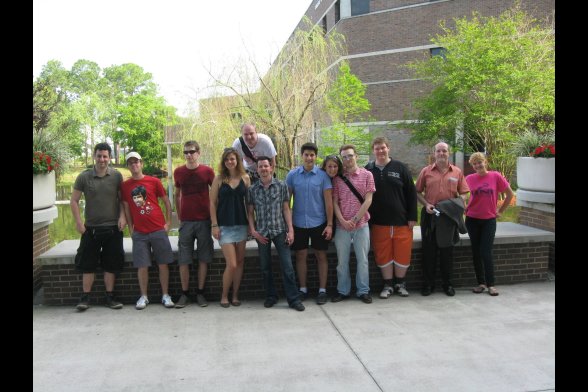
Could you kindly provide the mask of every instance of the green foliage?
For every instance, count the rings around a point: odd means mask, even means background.
[[[103,70],[94,62],[82,59],[75,62],[70,71],[63,68],[60,62],[52,60],[45,65],[39,77],[33,81],[33,130],[67,149],[67,154],[75,158],[85,155],[85,164],[92,164],[92,150],[95,144],[106,140],[113,142],[115,155],[118,146],[129,149],[133,148],[138,151],[156,167],[161,167],[165,151],[163,140],[163,127],[166,122],[174,122],[176,118],[174,109],[167,106],[162,98],[157,95],[157,88],[150,73],[144,72],[140,66],[133,64],[114,65]]]
[[[485,147],[490,163],[503,168],[504,175],[510,177],[514,171],[514,159],[507,151],[526,129],[539,134],[552,132],[555,128],[555,50],[554,27],[548,23],[540,24],[521,9],[517,3],[513,8],[496,17],[485,18],[474,13],[471,19],[455,19],[455,29],[447,28],[444,22],[440,25],[444,33],[436,36],[431,42],[446,49],[445,58],[437,56],[410,64],[416,76],[428,80],[432,87],[431,93],[416,100],[415,107],[418,112],[418,122],[406,125],[415,130],[411,142],[431,144],[441,139],[467,152]],[[457,131],[463,131],[463,136],[456,140]]]
[[[549,132],[541,134],[530,130],[525,130],[512,145],[509,150],[511,154],[517,157],[526,157],[533,156],[533,154],[537,148],[543,145],[555,145],[555,136],[554,132]]]
[[[359,153],[369,153],[371,137],[370,133],[365,131],[365,127],[349,125],[350,122],[366,120],[361,116],[370,111],[371,106],[369,102],[365,97],[366,88],[358,77],[351,72],[349,65],[347,61],[342,61],[339,67],[337,77],[328,92],[325,98],[326,102],[326,108],[332,120],[332,126],[330,127],[321,129],[320,135],[322,152],[327,155],[338,153],[339,147],[345,144],[354,144]]]
[[[164,134],[163,130],[167,120],[167,113],[173,113],[173,109],[166,106],[162,98],[148,95],[139,94],[128,98],[126,102],[126,106],[120,108],[118,121],[118,125],[126,137],[125,142],[129,149],[135,151],[139,152],[145,165],[161,168],[166,154],[166,150],[164,144]]]
[[[63,143],[60,143],[59,139],[48,136],[47,133],[33,131],[32,139],[33,155],[33,174],[38,174],[47,173],[54,170],[57,177],[61,174],[66,167],[65,163],[68,157],[68,153]]]

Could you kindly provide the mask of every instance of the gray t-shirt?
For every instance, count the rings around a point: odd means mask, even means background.
[[[115,169],[109,167],[105,176],[101,177],[97,176],[94,168],[86,170],[78,175],[73,188],[83,193],[85,198],[85,209],[84,213],[86,226],[115,226],[118,224],[119,212],[119,201],[118,194],[120,185],[123,180],[121,173]]]

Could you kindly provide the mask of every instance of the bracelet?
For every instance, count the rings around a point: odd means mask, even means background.
[[[332,227],[334,225],[330,224],[327,224],[328,227]]]
[[[213,224],[212,223],[211,228],[219,227],[218,224]]]

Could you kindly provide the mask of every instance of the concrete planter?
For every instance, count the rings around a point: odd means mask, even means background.
[[[517,160],[517,181],[519,189],[538,192],[555,192],[555,158],[545,158],[519,157]]]
[[[55,190],[56,188],[55,171],[52,171],[46,174],[41,174],[33,175],[33,211],[48,208],[55,204]]]

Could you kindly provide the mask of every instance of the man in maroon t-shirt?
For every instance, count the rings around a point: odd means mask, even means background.
[[[198,162],[200,155],[200,145],[195,141],[191,140],[184,143],[184,156],[187,163],[175,169],[174,174],[176,209],[180,223],[178,246],[179,255],[178,259],[182,293],[176,303],[176,308],[183,308],[190,302],[189,289],[190,266],[194,258],[194,247],[195,239],[197,244],[196,257],[198,261],[198,285],[196,297],[198,305],[204,307],[208,305],[204,293],[204,288],[208,263],[212,262],[213,252],[213,242],[211,232],[209,197],[209,189],[215,175],[211,168]]]

